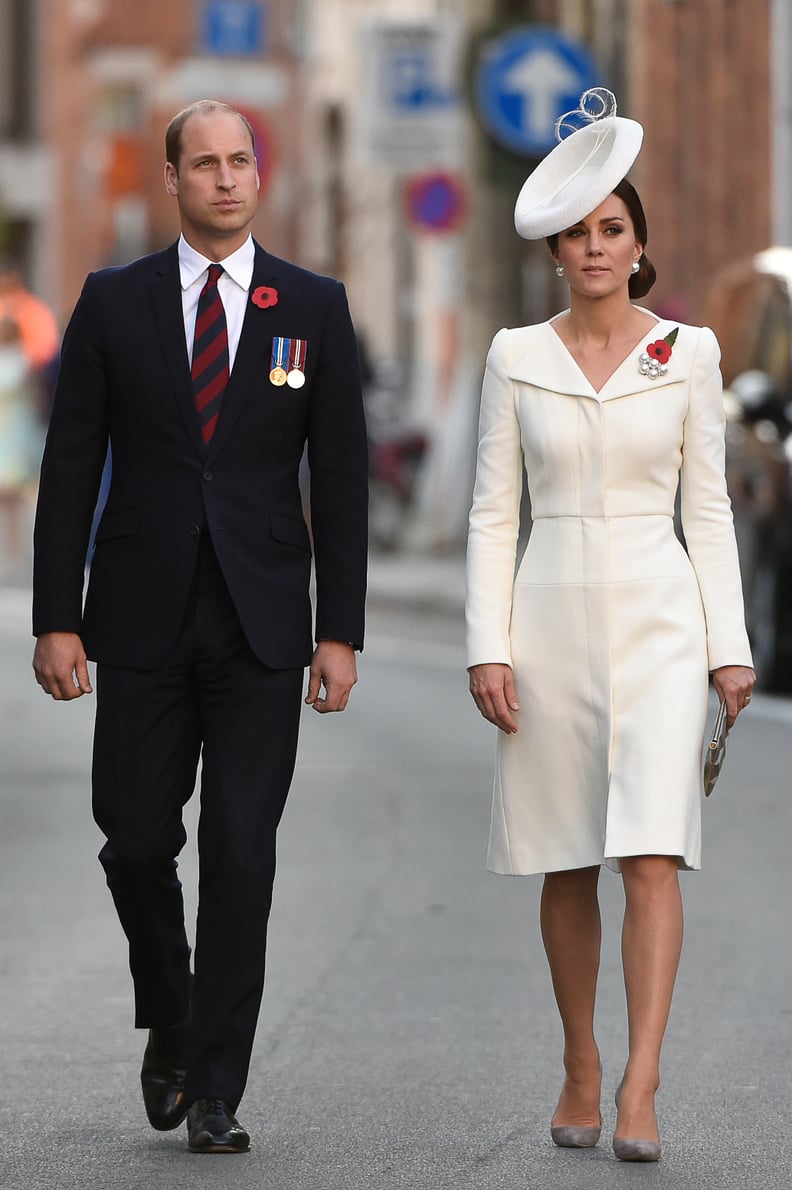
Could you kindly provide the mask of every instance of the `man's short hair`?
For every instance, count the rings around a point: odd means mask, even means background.
[[[184,126],[193,115],[206,114],[218,111],[234,115],[240,119],[250,137],[252,147],[255,153],[255,136],[252,126],[247,118],[237,109],[225,102],[213,100],[199,100],[182,109],[171,120],[166,130],[165,137],[166,161],[173,165],[178,174],[182,145],[182,134]]]

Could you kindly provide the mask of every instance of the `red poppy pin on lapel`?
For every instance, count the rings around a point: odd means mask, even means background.
[[[259,308],[266,309],[277,305],[279,296],[276,288],[262,286],[255,289],[251,296],[252,302]]]
[[[639,356],[639,371],[650,378],[655,379],[668,371],[667,366],[672,354],[672,349],[679,332],[679,327],[675,327],[665,338],[659,339],[648,345],[645,351]]]

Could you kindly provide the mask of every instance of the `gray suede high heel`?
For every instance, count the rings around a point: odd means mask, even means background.
[[[614,1153],[618,1160],[626,1162],[656,1162],[660,1160],[661,1154],[661,1147],[660,1142],[656,1142],[629,1138],[621,1139],[614,1137],[612,1143]]]
[[[595,1147],[601,1137],[601,1123],[600,1126],[551,1126],[551,1136],[553,1141],[558,1147],[581,1148]]]
[[[596,1126],[551,1125],[551,1136],[553,1141],[558,1147],[579,1148],[588,1148],[596,1146],[600,1138],[602,1121],[600,1117],[600,1124]],[[600,1067],[600,1078],[602,1072]]]
[[[648,1140],[628,1138],[618,1138],[614,1137],[612,1143],[613,1151],[618,1160],[628,1162],[656,1162],[660,1160],[661,1154],[661,1143]],[[615,1103],[618,1111],[620,1099],[621,1082],[615,1091]]]

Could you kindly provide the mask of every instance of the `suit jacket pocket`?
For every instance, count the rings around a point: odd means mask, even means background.
[[[133,509],[105,512],[102,517],[96,535],[96,543],[115,538],[134,535],[139,531],[140,513],[138,509]]]
[[[272,537],[276,540],[300,548],[310,554],[310,540],[306,524],[301,518],[271,514],[270,519],[270,529]]]

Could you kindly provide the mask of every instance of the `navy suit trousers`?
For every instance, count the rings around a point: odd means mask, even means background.
[[[261,664],[248,645],[210,541],[205,532],[182,628],[174,648],[163,666],[148,671],[98,665],[93,770],[93,814],[107,841],[99,855],[128,943],[138,1028],[159,1027],[192,1020],[185,1098],[187,1102],[216,1095],[236,1108],[245,1086],[264,982],[266,937],[275,870],[276,834],[294,769],[301,704],[303,669],[272,670]],[[193,980],[176,859],[186,840],[181,813],[194,790],[200,762],[199,895]]]

